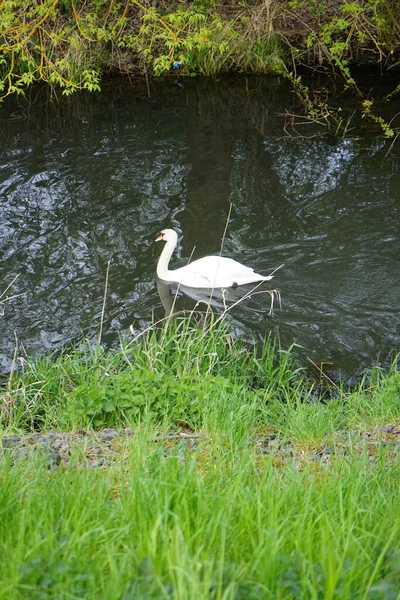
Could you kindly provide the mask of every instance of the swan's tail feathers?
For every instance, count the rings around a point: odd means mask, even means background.
[[[273,277],[273,275],[268,275],[270,276],[264,276],[262,277],[262,281],[268,281],[272,279]]]

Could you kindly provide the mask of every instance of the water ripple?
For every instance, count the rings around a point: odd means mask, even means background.
[[[172,225],[183,233],[172,265],[184,265],[193,252],[193,258],[219,251],[230,201],[232,212],[223,252],[265,274],[285,263],[272,282],[282,293],[282,310],[269,317],[269,296],[257,295],[230,313],[232,331],[252,341],[262,340],[271,331],[279,335],[286,346],[296,341],[314,361],[332,362],[334,370],[351,375],[376,362],[387,364],[399,343],[399,226],[400,166],[398,145],[386,158],[381,142],[368,143],[345,139],[325,141],[282,138],[276,118],[264,123],[266,105],[271,115],[281,111],[275,89],[273,96],[268,84],[251,99],[238,82],[233,90],[210,82],[212,91],[203,96],[195,82],[183,91],[182,105],[172,106],[170,97],[150,101],[127,89],[112,101],[106,93],[87,102],[82,98],[53,107],[51,117],[39,107],[31,107],[28,119],[14,119],[16,106],[5,107],[0,133],[3,138],[0,169],[0,270],[4,288],[19,274],[11,293],[23,295],[4,304],[5,314],[0,319],[0,369],[9,369],[17,335],[20,352],[40,354],[86,335],[96,337],[99,327],[107,262],[111,261],[103,340],[111,344],[132,325],[139,330],[151,321],[153,312],[163,316],[155,281],[155,265],[160,248],[151,243],[161,227]],[[191,305],[189,299],[179,298],[179,306]]]

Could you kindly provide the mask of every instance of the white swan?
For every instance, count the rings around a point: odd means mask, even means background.
[[[232,259],[220,256],[208,256],[194,261],[183,267],[173,270],[169,270],[168,267],[171,256],[176,247],[178,237],[176,232],[171,229],[164,229],[156,239],[155,241],[162,241],[166,242],[157,264],[157,276],[162,280],[166,282],[175,283],[194,288],[235,288],[241,285],[258,282],[271,280],[273,275],[264,276],[255,273],[253,269],[245,266]]]

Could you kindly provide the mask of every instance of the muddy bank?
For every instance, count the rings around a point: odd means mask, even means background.
[[[52,431],[44,434],[38,433],[24,435],[18,434],[4,436],[0,443],[0,456],[9,457],[13,462],[40,457],[45,460],[48,468],[67,468],[73,466],[92,468],[104,468],[127,459],[129,443],[135,436],[135,430],[130,428],[122,429],[106,429],[96,432],[67,433]],[[298,468],[307,463],[318,463],[328,465],[332,460],[354,456],[367,455],[372,462],[384,453],[388,458],[398,459],[400,455],[400,425],[389,424],[368,430],[340,431],[331,438],[317,445],[312,443],[300,444],[294,440],[285,439],[275,432],[257,435],[249,440],[249,447],[254,447],[254,452],[260,455],[270,455],[277,467],[292,463]],[[184,461],[189,451],[197,451],[202,455],[210,454],[211,439],[206,435],[189,431],[183,432],[170,431],[166,433],[154,433],[154,445],[163,447],[166,456],[177,449]]]

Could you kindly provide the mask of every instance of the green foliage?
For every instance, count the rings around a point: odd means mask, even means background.
[[[72,0],[66,0],[60,4],[51,0],[45,0],[40,3],[32,3],[25,0],[16,0],[12,2],[3,2],[0,7],[0,48],[2,52],[0,79],[0,88],[4,96],[13,93],[23,93],[26,88],[38,81],[44,81],[63,90],[63,94],[70,94],[80,89],[91,91],[100,90],[99,82],[102,58],[102,51],[104,47],[91,38],[93,26],[93,21],[105,6],[104,2],[94,3],[91,16],[87,21],[77,12],[76,3]]]
[[[400,4],[396,7],[388,0],[364,0],[344,1],[338,4],[338,11],[328,17],[328,6],[326,2],[317,2],[313,0],[296,0],[288,3],[293,9],[308,12],[316,22],[307,38],[307,47],[319,50],[318,54],[321,64],[332,64],[342,75],[349,86],[355,85],[349,66],[349,59],[355,46],[361,44],[368,48],[370,52],[375,53],[377,62],[382,61],[392,49],[396,28],[400,18]]]
[[[276,72],[282,68],[282,57],[278,52],[278,45],[273,43],[273,52],[269,52],[271,35],[267,33],[261,35],[259,41],[253,45],[249,40],[244,24],[246,21],[238,19],[228,20],[219,14],[214,6],[197,3],[190,7],[179,6],[172,12],[162,14],[152,6],[148,6],[135,0],[135,4],[142,10],[141,25],[137,34],[127,33],[122,34],[118,43],[120,48],[133,50],[136,54],[139,66],[145,71],[150,70],[157,76],[169,72],[174,62],[181,63],[180,73],[213,75],[232,68],[265,72]]]
[[[55,93],[59,89],[63,95],[70,95],[79,90],[100,91],[102,73],[113,68],[123,73],[160,76],[174,73],[176,67],[180,75],[215,75],[233,70],[244,72],[280,73],[292,83],[309,119],[332,123],[337,133],[349,126],[319,93],[312,94],[296,71],[298,65],[319,63],[319,67],[333,70],[341,75],[346,86],[358,91],[351,69],[354,50],[365,48],[377,63],[383,64],[396,48],[396,33],[400,19],[400,4],[387,0],[340,0],[334,12],[325,0],[287,0],[281,3],[257,0],[237,1],[228,12],[212,0],[201,0],[191,3],[162,4],[144,0],[78,2],[74,0],[30,2],[26,0],[15,0],[0,3],[0,99],[10,94],[24,94],[27,88],[38,81],[47,82]],[[285,15],[306,26],[309,32],[304,43],[279,33]],[[363,107],[359,106],[369,120],[377,123],[387,138],[398,133],[373,113],[371,106]],[[398,85],[386,99],[398,93]]]
[[[89,417],[91,423],[96,426],[110,426],[125,421],[132,423],[140,419],[162,422],[164,417],[168,414],[168,421],[187,423],[191,426],[197,426],[201,410],[209,400],[218,401],[220,397],[226,394],[235,394],[243,392],[228,380],[215,376],[208,375],[199,380],[187,375],[177,378],[151,371],[135,370],[116,374],[99,381],[89,380],[77,386],[66,398],[68,409],[78,417],[81,416],[83,422]]]
[[[369,100],[364,100],[362,105],[363,109],[364,116],[366,116],[372,121],[379,126],[383,133],[386,138],[390,138],[394,137],[395,133],[393,128],[391,127],[389,123],[384,120],[383,117],[377,115],[372,112],[373,101]]]
[[[207,328],[199,328],[186,319],[160,330],[152,328],[135,342],[124,345],[121,350],[104,353],[100,347],[92,347],[88,341],[71,350],[66,350],[56,358],[45,357],[25,365],[23,371],[13,378],[0,402],[0,414],[4,426],[10,426],[11,422],[25,428],[44,428],[60,426],[67,428],[93,426],[100,427],[137,422],[143,419],[161,423],[166,419],[170,423],[185,422],[193,426],[200,426],[215,404],[227,402],[234,398],[239,405],[258,403],[261,407],[269,397],[284,400],[294,390],[305,386],[300,371],[293,367],[291,354],[280,350],[271,340],[266,342],[261,356],[230,339],[224,326],[211,320]],[[253,381],[257,381],[257,392],[253,388]]]
[[[105,68],[124,64],[128,71],[164,74],[170,71],[174,62],[181,64],[180,72],[184,74],[215,74],[232,68],[265,72],[282,70],[282,58],[275,43],[271,57],[268,51],[271,36],[268,23],[257,34],[255,40],[250,37],[251,26],[239,17],[229,21],[219,13],[213,2],[197,2],[192,5],[179,5],[169,12],[153,6],[148,0],[129,0],[124,4],[100,0],[90,3],[78,3],[74,0],[65,0],[60,3],[48,0],[38,3],[31,3],[24,0],[16,0],[0,4],[0,90],[4,96],[13,93],[22,93],[36,81],[45,81],[55,89],[61,88],[63,94],[68,95],[80,90],[96,91],[100,90],[100,77]]]
[[[347,88],[354,90],[360,100],[360,112],[372,122],[378,125],[386,138],[394,137],[397,132],[381,117],[374,114],[372,107],[373,101],[364,100],[353,76],[351,65],[357,62],[358,52],[367,53],[376,64],[385,64],[397,46],[396,35],[400,18],[400,3],[389,0],[340,0],[333,6],[326,1],[308,0],[289,0],[287,6],[295,13],[294,17],[299,16],[299,24],[306,24],[309,32],[305,40],[305,50],[301,44],[289,45],[295,69],[286,72],[286,76],[293,84],[297,94],[303,104],[308,119],[333,124],[337,134],[348,129],[349,122],[342,119],[341,109],[332,109],[327,100],[317,93],[311,93],[296,71],[296,66],[305,64],[339,74]],[[400,86],[397,86],[387,99],[398,93]]]

